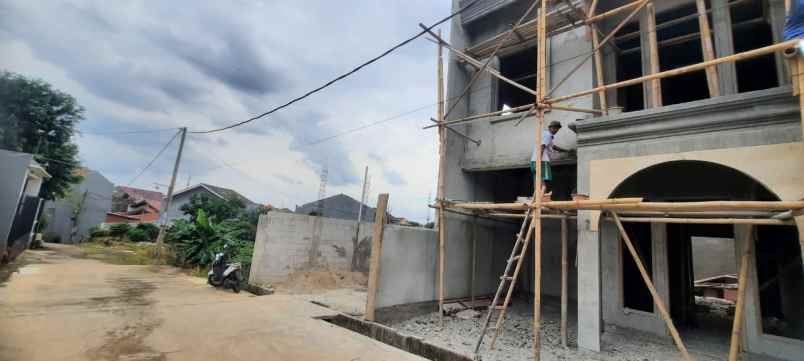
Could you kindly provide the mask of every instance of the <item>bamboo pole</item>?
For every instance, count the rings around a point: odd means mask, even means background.
[[[444,196],[444,179],[446,156],[446,133],[444,128],[445,106],[443,76],[443,47],[440,43],[438,47],[437,58],[437,119],[440,125],[438,133],[439,153],[439,162],[437,192],[440,202],[443,202]],[[443,328],[443,311],[445,292],[445,282],[444,278],[445,260],[445,249],[446,227],[444,213],[444,204],[440,203],[438,218],[439,258],[438,259],[438,294],[439,324]],[[440,29],[438,35],[440,36]]]
[[[657,309],[664,320],[671,335],[681,355],[683,360],[691,360],[687,350],[683,343],[663,302],[659,295],[631,241],[618,216],[614,211],[610,213],[619,230],[622,239],[637,266],[645,284],[649,290],[652,296]]]
[[[729,361],[736,361],[738,356],[740,346],[742,326],[744,315],[745,302],[749,262],[751,256],[753,252],[753,245],[754,241],[751,235],[745,241],[744,249],[741,258],[738,281],[738,295],[730,342]]]
[[[802,142],[804,142],[804,76],[802,76],[802,72],[804,72],[804,58],[800,55],[796,55],[796,80],[796,84],[798,84],[799,94],[800,108],[801,124],[802,138]]]
[[[616,15],[620,13],[641,5],[642,0],[636,0],[630,3],[594,16],[591,16],[592,10],[590,13],[590,17],[586,19],[586,23],[588,24],[600,21]]]
[[[695,202],[641,202],[641,198],[623,198],[619,199],[564,201],[551,201],[542,203],[541,207],[564,210],[572,209],[593,210],[609,210],[658,211],[670,212],[677,211],[697,212],[718,211],[759,210],[796,210],[804,208],[804,201],[717,201]],[[447,203],[446,208],[454,208],[484,210],[525,210],[537,206],[524,203],[473,203]]]
[[[568,226],[567,217],[561,219],[561,308],[560,331],[560,337],[561,345],[566,348],[568,346],[567,341],[567,317],[568,295]]]
[[[605,83],[603,72],[603,60],[600,49],[600,40],[597,31],[590,25],[593,49],[594,49],[595,74],[597,85],[604,85]],[[605,90],[598,92],[599,105],[602,110],[602,115],[608,115],[607,95]]]
[[[470,294],[470,298],[471,308],[475,310],[476,304],[475,306],[476,280],[476,274],[477,252],[477,215],[473,219],[472,245],[472,264],[471,275]]]
[[[376,296],[378,288],[382,247],[382,242],[386,212],[389,196],[386,192],[379,195],[376,210],[372,236],[372,245],[370,259],[370,264],[367,295],[366,308],[364,318],[369,321],[375,321],[375,312]]]
[[[534,206],[532,223],[534,238],[534,304],[533,329],[533,352],[535,361],[540,361],[541,341],[540,337],[541,325],[541,281],[542,247],[541,206],[543,194],[542,184],[542,135],[545,115],[544,108],[537,107],[535,134],[535,146],[537,150],[534,194],[533,201]],[[547,0],[541,0],[541,8],[539,14],[537,56],[537,77],[538,93],[536,97],[536,104],[545,103],[545,97],[547,93],[546,75],[547,47]]]
[[[788,40],[788,41],[719,58],[707,62],[703,62],[658,73],[627,80],[594,88],[579,92],[546,100],[547,103],[552,104],[596,93],[602,90],[611,90],[642,83],[650,80],[670,77],[684,74],[705,69],[710,66],[730,62],[734,62],[757,57],[795,47],[798,39]]]
[[[696,0],[696,4],[699,22],[700,33],[703,56],[704,61],[710,61],[715,58],[714,49],[707,12],[706,5],[704,0]],[[707,81],[710,97],[715,97],[720,95],[718,75],[717,70],[715,66],[706,67],[706,73]]]
[[[795,225],[796,222],[771,219],[753,219],[747,218],[743,219],[737,218],[672,218],[668,217],[664,218],[654,217],[623,217],[619,219],[626,223],[654,223],[677,224],[728,224],[735,225],[739,224],[752,225],[767,225],[786,226]],[[612,218],[606,218],[604,219],[612,221]]]
[[[658,43],[656,30],[655,9],[654,5],[651,1],[646,7],[646,17],[648,49],[649,56],[648,59],[648,65],[650,74],[655,74],[660,72],[660,64],[658,50]],[[649,99],[646,99],[646,103],[649,103],[651,107],[662,107],[662,100],[661,79],[654,79],[649,82],[647,90]]]

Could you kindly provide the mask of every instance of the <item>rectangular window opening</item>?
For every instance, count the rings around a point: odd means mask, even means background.
[[[504,76],[517,82],[532,90],[536,90],[537,79],[536,75],[538,52],[535,46],[500,58],[500,73]],[[498,81],[497,110],[502,110],[534,103],[535,99],[534,95],[507,83]]]

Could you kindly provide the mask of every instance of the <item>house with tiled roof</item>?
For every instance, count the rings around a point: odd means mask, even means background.
[[[116,186],[113,195],[111,212],[107,213],[106,223],[130,223],[155,222],[160,219],[161,206],[164,196],[161,192],[125,186]]]
[[[189,203],[194,195],[205,195],[223,200],[236,201],[241,203],[248,211],[256,208],[261,205],[256,203],[234,190],[227,188],[204,183],[200,183],[175,192],[173,196],[167,216],[169,221],[180,218],[186,218],[181,209],[182,206]]]

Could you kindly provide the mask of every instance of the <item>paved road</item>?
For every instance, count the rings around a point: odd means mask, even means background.
[[[0,287],[0,361],[112,360],[121,361],[196,360],[423,360],[415,356],[317,319],[333,312],[291,295],[254,296],[247,293],[236,294],[210,288],[201,279],[187,276],[170,267],[113,265],[94,260],[76,257],[76,250],[70,246],[55,245],[44,251],[27,251],[25,257],[29,262],[5,284]]]

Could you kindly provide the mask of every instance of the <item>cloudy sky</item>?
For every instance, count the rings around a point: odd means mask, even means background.
[[[368,59],[418,31],[418,22],[431,23],[449,14],[449,0],[252,1],[34,1],[14,0],[0,2],[0,68],[42,80],[74,96],[86,109],[86,119],[78,126],[82,134],[77,139],[84,165],[101,172],[115,184],[128,184],[176,132],[162,129],[186,126],[193,130],[210,129],[251,117],[293,98]],[[345,193],[359,199],[364,166],[369,166],[372,205],[378,192],[390,192],[392,213],[422,222],[428,217],[427,200],[435,185],[436,146],[433,130],[420,130],[435,110],[435,46],[421,38],[344,81],[286,109],[245,126],[212,135],[189,135],[178,182],[180,187],[200,182],[233,188],[256,201],[290,208],[316,199],[321,169],[326,165],[329,171],[327,194]],[[167,184],[176,150],[175,143],[132,185],[152,189],[158,184]],[[400,115],[404,115],[364,129],[348,131]],[[150,133],[120,134],[130,130],[155,130]]]

